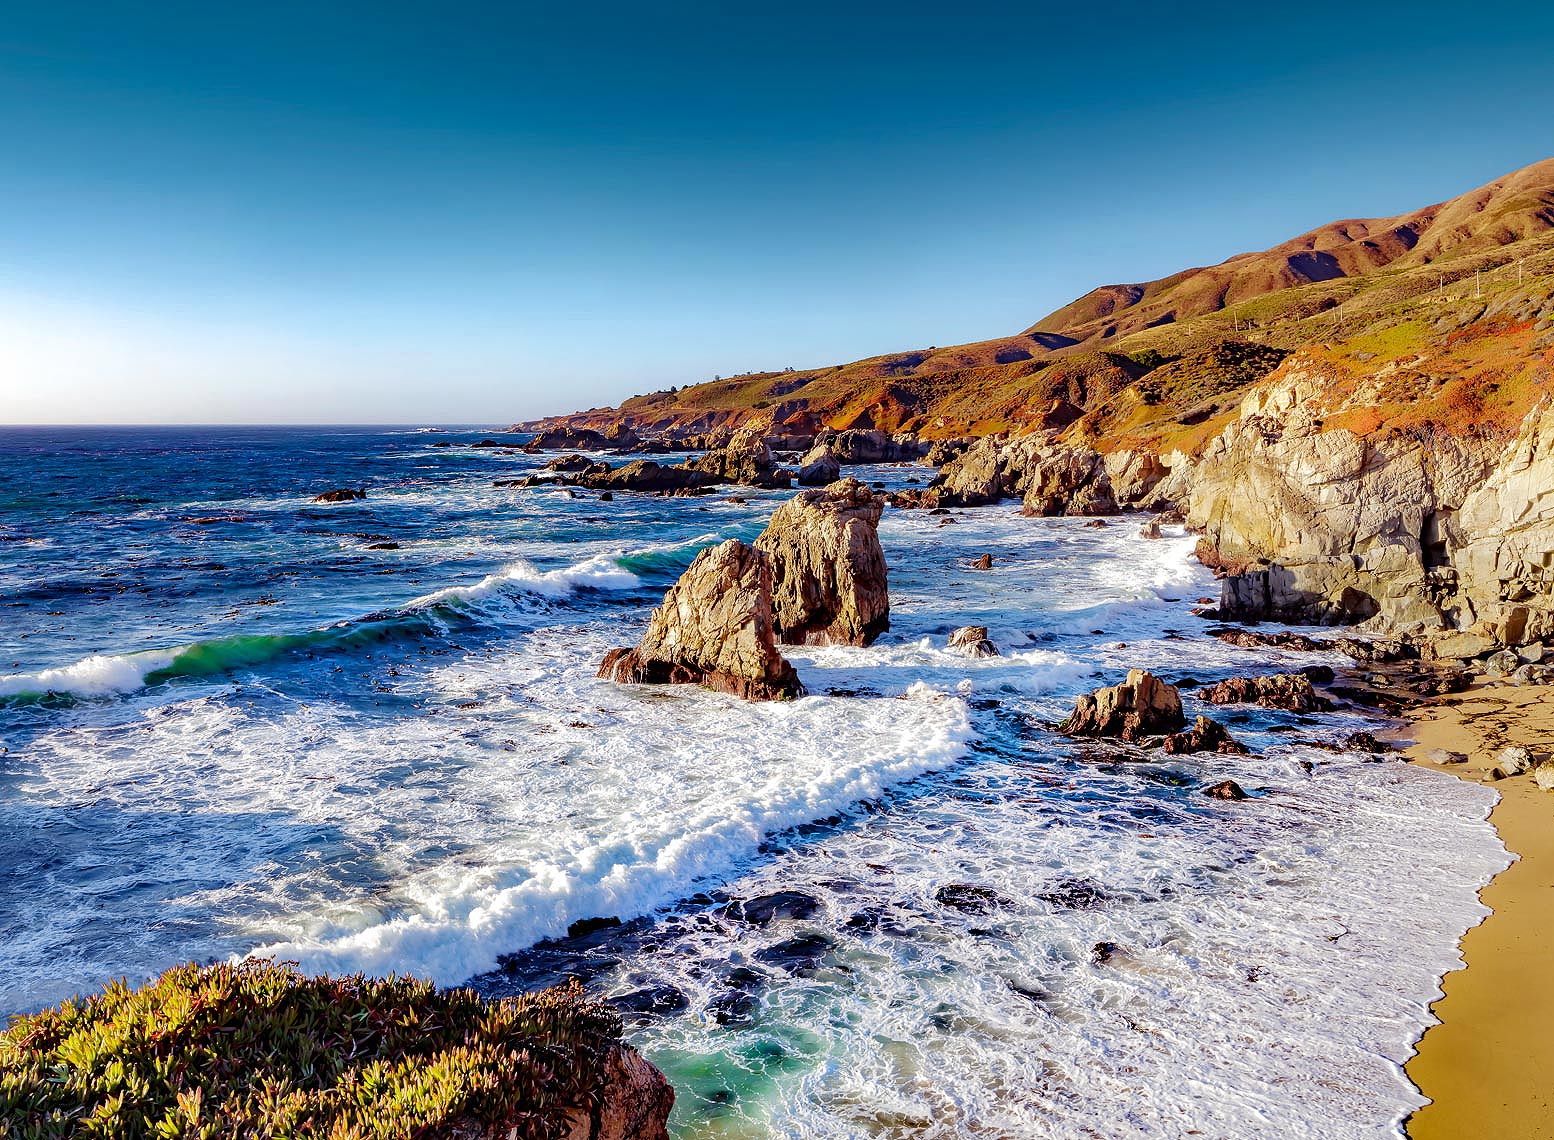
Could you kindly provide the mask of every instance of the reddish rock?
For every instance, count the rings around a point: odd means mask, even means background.
[[[1198,715],[1191,730],[1171,734],[1165,737],[1163,746],[1166,753],[1174,755],[1210,751],[1224,754],[1239,755],[1247,754],[1249,750],[1233,738],[1222,725],[1205,716]]]
[[[1077,699],[1073,713],[1058,726],[1060,731],[1071,735],[1114,736],[1132,742],[1151,735],[1173,731],[1182,727],[1184,719],[1178,690],[1145,670],[1130,670],[1123,684],[1098,689]]]
[[[1329,711],[1333,708],[1332,702],[1316,693],[1308,676],[1303,673],[1295,673],[1255,677],[1240,677],[1230,679],[1200,690],[1199,698],[1211,704],[1249,703],[1296,712]]]

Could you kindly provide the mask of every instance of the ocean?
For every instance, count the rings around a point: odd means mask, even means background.
[[[576,974],[626,1009],[631,1037],[677,1086],[676,1137],[1392,1137],[1421,1098],[1401,1073],[1464,932],[1486,913],[1475,892],[1509,860],[1487,819],[1494,792],[1390,759],[1311,747],[1376,723],[1352,712],[1308,716],[1251,708],[1214,709],[1252,756],[1133,754],[1052,734],[1077,695],[1137,667],[1195,683],[1346,658],[1232,648],[1206,635],[1193,605],[1218,590],[1179,526],[1147,541],[1135,520],[1024,519],[1013,504],[936,515],[887,509],[879,531],[890,568],[891,630],[873,646],[788,648],[810,695],[792,704],[752,704],[693,688],[629,688],[594,678],[606,650],[636,642],[652,608],[699,550],[730,537],[753,539],[788,492],[735,488],[699,499],[492,486],[536,470],[548,457],[470,445],[489,433],[459,428],[11,429],[0,439],[0,1012],[32,1010],[121,976],[140,982],[176,962],[269,954],[318,970],[410,973],[499,995]],[[947,634],[985,624],[1002,656],[973,661],[945,651]],[[903,464],[848,472],[892,488],[928,482],[932,469]],[[1228,777],[1252,793],[1238,804],[1200,794]],[[365,487],[365,500],[320,505],[316,493]]]

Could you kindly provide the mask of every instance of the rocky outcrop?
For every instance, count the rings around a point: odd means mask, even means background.
[[[1145,670],[1132,669],[1122,684],[1100,688],[1077,698],[1074,712],[1058,726],[1058,730],[1070,735],[1107,736],[1135,742],[1149,736],[1176,731],[1184,725],[1184,719],[1179,691]]]
[[[604,491],[673,492],[709,486],[724,481],[704,471],[682,466],[663,465],[651,460],[636,460],[613,469],[607,464],[592,464],[573,480],[576,484],[590,489]]]
[[[1363,621],[1398,630],[1471,630],[1490,644],[1516,645],[1554,634],[1554,578],[1549,551],[1554,550],[1554,404],[1533,407],[1508,445],[1474,431],[1355,432],[1325,424],[1332,381],[1317,359],[1303,352],[1243,400],[1239,418],[1208,446],[1197,468],[1188,523],[1204,532],[1205,559],[1227,570],[1220,609],[1221,615],[1328,623]],[[1350,404],[1380,396],[1360,394]]]
[[[1191,729],[1184,732],[1171,733],[1164,738],[1162,745],[1165,752],[1172,755],[1186,754],[1209,751],[1222,754],[1245,755],[1249,750],[1242,744],[1234,739],[1222,725],[1206,716],[1198,715]]]
[[[633,451],[641,442],[634,430],[623,422],[618,422],[603,432],[585,428],[557,427],[540,432],[534,439],[523,445],[522,450],[532,453],[551,450],[570,451]]]
[[[790,487],[792,482],[791,473],[779,467],[765,437],[770,427],[769,423],[756,422],[739,429],[724,447],[709,452],[691,463],[692,469],[713,476],[715,480],[769,489]]]
[[[887,567],[877,531],[884,501],[855,479],[846,479],[825,488],[802,491],[777,509],[755,546],[771,557],[774,577],[774,615],[778,636],[784,643],[868,645],[889,626]]]
[[[838,461],[844,465],[853,465],[911,461],[921,457],[929,450],[928,445],[909,432],[890,434],[880,430],[855,428],[835,433],[823,430],[815,437],[814,446],[828,446]]]
[[[951,651],[970,658],[984,658],[1000,656],[999,650],[988,637],[988,628],[984,626],[958,628],[951,633],[947,642],[947,648]]]
[[[1139,450],[1121,451],[1105,456],[1086,446],[1061,441],[1054,433],[1037,433],[1009,440],[985,436],[945,463],[925,497],[933,499],[929,505],[972,507],[1016,497],[1022,498],[1024,514],[1042,516],[1093,516],[1114,514],[1123,509],[1170,510],[1185,502],[1191,475],[1191,461],[1176,453],[1168,461],[1155,453]]]
[[[1331,711],[1332,703],[1315,692],[1310,677],[1303,673],[1290,673],[1265,676],[1233,678],[1199,690],[1199,698],[1210,704],[1248,703],[1295,712]]]
[[[323,492],[315,496],[312,501],[316,503],[337,503],[361,500],[367,498],[365,489],[349,488],[338,488]]]
[[[568,1113],[562,1135],[565,1140],[668,1140],[667,1121],[675,1099],[674,1090],[662,1073],[631,1046],[622,1044],[614,1047],[604,1061],[603,1090],[600,1102],[594,1111],[575,1109]],[[507,1135],[506,1129],[497,1128],[491,1133],[490,1140],[496,1140]]]
[[[809,451],[801,460],[797,476],[798,483],[802,486],[825,486],[838,480],[841,474],[841,463],[828,445],[822,443]]]
[[[626,683],[697,684],[752,700],[790,699],[804,693],[794,668],[778,651],[773,613],[773,578],[771,560],[766,552],[734,539],[700,553],[653,613],[646,634],[635,648],[612,649],[600,666],[599,677]]]

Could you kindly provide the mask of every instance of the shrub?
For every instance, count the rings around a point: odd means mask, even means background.
[[[306,976],[290,964],[257,961],[209,966],[182,965],[137,990],[119,980],[97,995],[15,1019],[0,1039],[0,1139],[29,1140],[84,1136],[159,1140],[306,1137],[340,1140],[408,1140],[501,1124],[523,1140],[562,1136],[569,1108],[596,1109],[602,1090],[604,1062],[622,1027],[609,1006],[588,1001],[577,984],[490,1003],[468,990],[439,991],[429,982],[400,978]]]

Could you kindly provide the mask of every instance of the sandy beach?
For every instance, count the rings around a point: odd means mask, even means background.
[[[1462,949],[1468,967],[1444,978],[1444,996],[1432,1007],[1440,1022],[1425,1033],[1406,1072],[1432,1103],[1419,1110],[1407,1124],[1412,1140],[1467,1140],[1476,1136],[1528,1140],[1554,1136],[1554,991],[1540,982],[1554,938],[1554,793],[1540,791],[1530,774],[1495,782],[1501,797],[1490,818],[1508,849],[1520,858],[1483,890],[1480,898],[1495,912],[1463,938]],[[1470,780],[1485,779],[1500,749],[1511,743],[1526,746],[1537,761],[1554,750],[1554,688],[1491,684],[1419,709],[1404,735],[1413,741],[1407,752],[1413,761]],[[1438,747],[1468,754],[1468,763],[1442,766],[1425,759],[1423,753]]]

